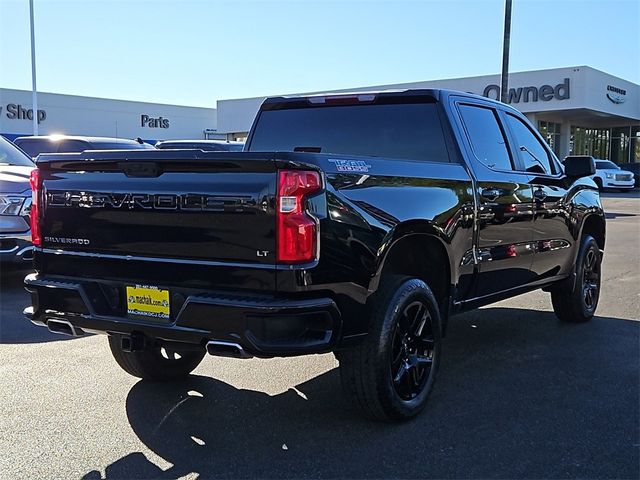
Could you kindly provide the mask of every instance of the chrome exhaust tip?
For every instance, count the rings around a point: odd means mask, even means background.
[[[207,353],[214,356],[218,356],[234,358],[240,358],[247,359],[253,356],[248,353],[237,343],[215,340],[211,340],[206,345]]]
[[[86,333],[82,329],[75,327],[69,322],[65,320],[59,319],[48,319],[46,322],[47,329],[53,333],[62,334],[77,337],[82,336]]]

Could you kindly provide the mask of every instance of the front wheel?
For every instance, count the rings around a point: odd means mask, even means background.
[[[441,323],[438,305],[430,288],[422,280],[395,276],[385,281],[376,296],[373,307],[372,324],[368,336],[361,344],[339,353],[340,371],[343,388],[352,402],[369,418],[386,421],[401,421],[415,416],[425,407],[428,396],[432,389],[439,363],[441,347]]]
[[[599,300],[601,277],[601,256],[599,247],[595,239],[589,235],[583,235],[579,251],[576,260],[574,274],[563,281],[551,291],[552,304],[555,313],[561,321],[576,323],[589,321],[594,315]]]
[[[143,349],[129,352],[122,349],[122,340],[120,335],[109,335],[108,340],[113,357],[122,369],[131,375],[139,378],[157,381],[166,381],[177,380],[186,376],[198,366],[205,354],[205,350],[199,351],[176,351],[156,345],[148,345]]]

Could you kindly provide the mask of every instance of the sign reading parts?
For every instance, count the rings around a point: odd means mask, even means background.
[[[141,126],[144,127],[169,129],[170,125],[169,119],[161,116],[156,118],[150,116],[142,113],[141,118]]]

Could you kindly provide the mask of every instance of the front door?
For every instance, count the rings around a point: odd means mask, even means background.
[[[543,140],[539,136],[525,121],[513,113],[504,112],[503,119],[509,133],[514,150],[519,157],[522,170],[527,173],[533,190],[534,208],[533,246],[535,251],[533,269],[537,281],[568,273],[567,250],[573,247],[574,241],[571,233],[570,213],[568,209],[566,180],[554,155]]]

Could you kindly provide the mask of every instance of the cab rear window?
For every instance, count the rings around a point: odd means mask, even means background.
[[[257,121],[248,151],[308,151],[335,154],[376,156],[391,158],[444,162],[449,162],[444,136],[436,104],[432,103],[404,103],[400,104],[376,104],[279,109],[262,111]]]

